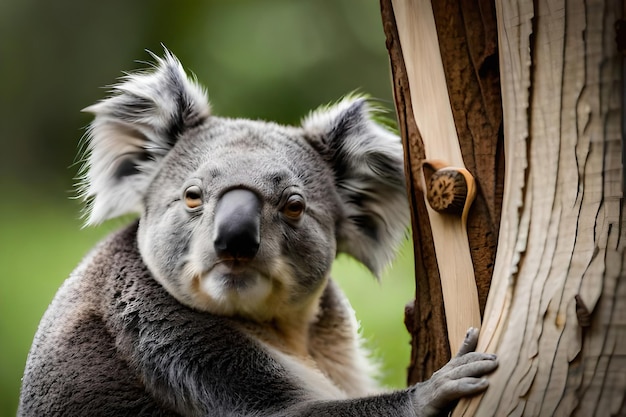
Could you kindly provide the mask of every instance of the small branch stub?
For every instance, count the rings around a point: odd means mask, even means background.
[[[459,171],[452,169],[445,169],[434,172],[427,186],[427,194],[428,202],[435,211],[453,214],[461,214],[467,197],[467,184],[463,175],[460,174]]]
[[[475,196],[475,182],[473,176],[464,168],[452,167],[448,166],[442,161],[424,161],[422,166],[426,189],[425,191],[428,202],[432,209],[440,213],[452,214],[466,218],[467,212],[473,201]]]

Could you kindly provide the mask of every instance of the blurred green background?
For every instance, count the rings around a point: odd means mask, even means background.
[[[0,5],[0,263],[0,416],[15,415],[21,375],[32,338],[39,320],[58,287],[89,248],[107,232],[124,224],[115,220],[98,228],[81,230],[79,202],[71,199],[77,170],[76,157],[78,143],[90,118],[79,110],[105,96],[104,86],[112,84],[122,71],[142,67],[149,58],[145,48],[160,53],[165,44],[207,88],[214,112],[221,115],[275,120],[284,123],[297,123],[309,110],[357,89],[380,99],[387,108],[393,108],[387,56],[378,0],[276,0],[254,1],[134,0],[83,1],[1,0]],[[403,387],[409,355],[409,338],[402,323],[404,304],[413,297],[412,251],[407,241],[396,264],[378,283],[363,267],[346,258],[339,258],[333,273],[348,294],[361,320],[368,347],[381,359],[383,381],[391,387]]]

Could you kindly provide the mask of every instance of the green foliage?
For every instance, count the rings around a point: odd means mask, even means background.
[[[0,49],[3,58],[0,67],[0,135],[5,152],[0,152],[0,177],[38,182],[50,175],[60,179],[68,178],[66,167],[72,163],[76,154],[76,144],[90,117],[79,110],[104,97],[106,85],[111,85],[123,72],[143,67],[150,58],[145,49],[161,54],[163,44],[173,52],[207,89],[216,115],[267,119],[285,123],[296,123],[311,109],[336,100],[351,91],[362,91],[393,108],[388,60],[378,2],[374,0],[292,0],[182,1],[150,0],[91,2],[72,0],[45,2],[30,0],[3,0],[0,4]]]

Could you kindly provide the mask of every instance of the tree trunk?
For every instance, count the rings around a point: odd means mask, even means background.
[[[623,157],[624,106],[623,55],[626,43],[622,2],[617,0],[559,1],[540,0],[480,1],[476,3],[414,0],[380,0],[392,65],[400,129],[405,141],[416,250],[417,302],[407,324],[413,323],[414,349],[409,381],[427,378],[430,372],[445,362],[444,352],[449,351],[444,334],[447,321],[459,319],[444,316],[437,264],[450,261],[433,255],[429,213],[419,207],[424,205],[422,163],[427,153],[428,141],[421,137],[419,107],[410,105],[427,97],[410,87],[420,82],[409,69],[418,58],[405,49],[416,29],[392,13],[427,4],[435,21],[450,102],[465,165],[477,180],[479,193],[468,219],[468,238],[481,297],[490,271],[480,259],[494,259],[493,245],[474,246],[471,226],[476,217],[483,230],[498,231],[502,158],[506,159],[503,203],[493,278],[484,314],[479,349],[497,352],[501,367],[490,377],[491,385],[483,397],[461,402],[454,415],[569,415],[590,416],[626,415],[626,236]],[[501,155],[497,132],[503,132],[505,153]],[[501,84],[503,117],[497,107]]]

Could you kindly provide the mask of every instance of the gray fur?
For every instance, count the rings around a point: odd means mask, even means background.
[[[383,393],[371,375],[372,366],[360,344],[356,320],[347,300],[328,275],[338,251],[352,255],[378,274],[393,256],[409,220],[404,185],[402,151],[399,138],[372,121],[372,109],[366,99],[354,96],[311,113],[298,127],[212,116],[204,90],[186,76],[178,60],[167,51],[151,71],[129,75],[113,88],[112,96],[86,109],[96,115],[88,133],[88,153],[81,190],[88,205],[88,224],[94,224],[126,213],[139,212],[140,220],[106,239],[88,255],[61,288],[43,318],[29,354],[20,397],[19,416],[118,416],[122,415],[193,416],[435,416],[457,398],[484,390],[488,383],[480,377],[496,368],[493,355],[473,353],[478,331],[471,330],[459,355],[427,381],[405,390]]]

